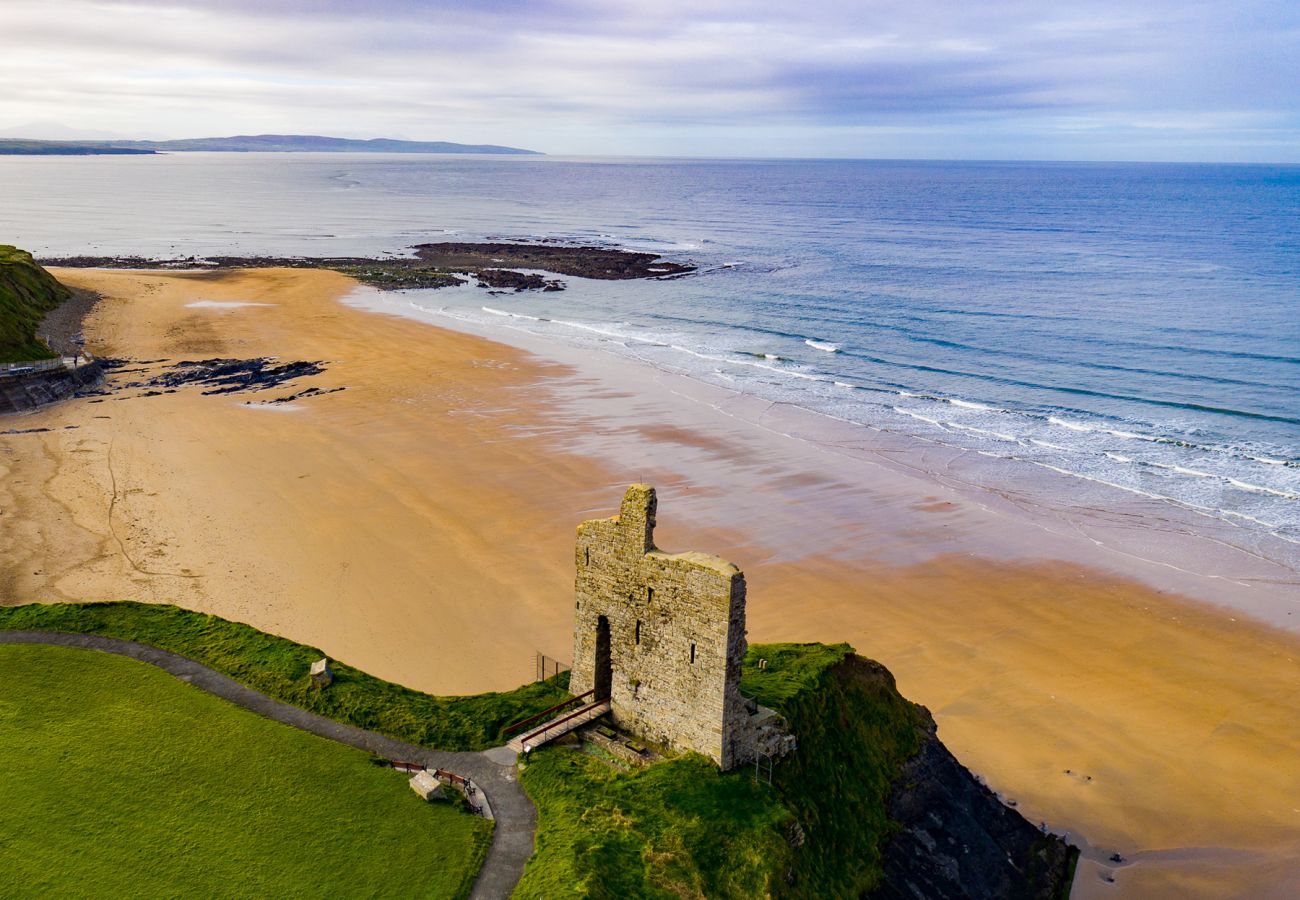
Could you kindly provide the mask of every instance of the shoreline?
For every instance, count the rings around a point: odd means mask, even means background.
[[[1126,578],[1295,634],[1300,634],[1300,572],[1282,560],[1268,558],[1223,540],[1222,529],[1206,523],[1198,530],[1176,516],[1165,502],[1123,496],[1116,487],[1116,499],[1126,504],[1123,513],[1062,503],[1048,504],[1046,497],[1070,497],[1068,476],[1042,473],[1043,482],[1024,489],[1011,487],[1020,471],[1002,461],[1002,489],[967,476],[970,464],[988,469],[995,461],[941,452],[923,439],[892,434],[792,404],[780,404],[597,347],[581,346],[504,323],[487,325],[443,310],[424,309],[398,296],[359,288],[343,300],[346,304],[502,343],[579,370],[580,380],[614,386],[610,403],[580,389],[563,392],[568,414],[585,420],[589,431],[601,429],[596,423],[633,419],[618,408],[636,394],[642,447],[630,433],[617,449],[638,456],[643,466],[690,445],[691,439],[673,440],[674,428],[731,433],[745,440],[799,448],[782,454],[787,464],[800,455],[817,454],[824,458],[818,468],[847,483],[861,485],[878,476],[876,488],[899,496],[940,494],[931,503],[964,503],[982,509],[991,524],[988,529],[970,529],[958,539],[927,533],[920,547],[890,546],[889,560],[921,560],[943,552],[967,553],[1002,561],[1062,560]],[[836,520],[822,531],[851,531],[863,513],[857,505],[842,510],[824,502],[808,514]],[[792,549],[789,540],[795,528],[765,535],[772,552],[824,553],[826,544],[794,535],[803,548]],[[599,456],[609,454],[610,446],[585,446],[576,438],[571,449]],[[782,505],[800,504],[805,498],[800,486],[778,499]],[[701,460],[679,452],[674,464],[699,467]],[[656,415],[658,435],[645,433],[644,418]],[[714,485],[727,484],[727,472],[713,465]],[[898,528],[934,531],[928,522],[898,524]],[[652,395],[666,395],[673,401],[649,410]],[[750,521],[760,521],[762,509],[750,509]],[[854,546],[835,551],[857,553]]]
[[[931,708],[947,746],[1030,819],[1083,837],[1097,852],[1081,867],[1075,897],[1110,895],[1098,868],[1112,851],[1134,860],[1117,873],[1118,887],[1132,896],[1247,895],[1300,884],[1300,777],[1293,765],[1300,732],[1300,639],[1124,578],[1028,552],[1013,560],[972,555],[972,540],[1009,540],[1021,533],[947,487],[915,492],[916,478],[805,446],[783,435],[745,437],[753,426],[684,404],[661,376],[639,385],[460,332],[347,306],[356,283],[335,273],[293,270],[205,273],[81,272],[57,276],[105,295],[88,322],[88,350],[142,360],[224,357],[327,361],[321,373],[255,397],[269,400],[310,387],[347,389],[274,407],[188,388],[153,397],[137,388],[40,411],[26,421],[58,430],[0,438],[1,600],[133,598],[212,612],[310,644],[383,678],[444,695],[513,686],[530,677],[535,650],[568,659],[571,641],[573,525],[611,510],[627,480],[657,481],[665,514],[659,536],[665,549],[705,549],[742,565],[749,579],[751,640],[845,640],[893,670],[903,693]],[[867,519],[846,531],[846,515]]]

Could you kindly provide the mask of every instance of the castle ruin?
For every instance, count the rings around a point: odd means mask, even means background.
[[[596,701],[609,700],[614,724],[651,741],[707,755],[725,770],[757,758],[781,756],[795,745],[779,716],[740,695],[741,668],[747,647],[745,617],[746,582],[741,570],[716,556],[695,552],[666,554],[653,546],[657,494],[652,486],[638,483],[627,488],[618,516],[581,523],[577,531],[574,653],[570,689],[575,695],[594,691]]]

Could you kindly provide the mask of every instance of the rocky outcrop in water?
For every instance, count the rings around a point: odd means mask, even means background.
[[[474,276],[481,285],[499,289],[555,291],[565,289],[562,281],[545,278],[535,272],[520,272],[508,267],[603,280],[656,279],[680,277],[696,271],[693,265],[662,260],[657,254],[635,252],[612,248],[563,245],[544,243],[444,243],[416,245],[414,257],[312,257],[224,256],[154,259],[136,256],[82,256],[46,259],[41,262],[49,266],[141,269],[158,268],[179,270],[247,268],[319,268],[336,270],[380,289],[438,288],[466,284],[466,276]]]

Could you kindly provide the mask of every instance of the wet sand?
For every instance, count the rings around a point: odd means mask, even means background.
[[[168,274],[68,270],[57,277],[106,296],[85,324],[90,351],[145,360],[267,356],[326,361],[326,373],[267,393],[268,399],[311,387],[347,389],[279,406],[245,405],[262,395],[202,396],[194,387],[151,398],[131,389],[97,403],[75,400],[6,425],[56,431],[0,437],[0,602],[131,598],[178,604],[235,618],[307,643],[386,678],[442,694],[508,687],[532,676],[535,651],[569,658],[573,527],[584,518],[611,513],[625,481],[646,477],[661,486],[661,546],[716,551],[744,566],[750,583],[750,640],[844,640],[893,669],[905,694],[931,708],[953,752],[1034,821],[1082,835],[1089,847],[1075,896],[1291,896],[1300,890],[1300,639],[1102,568],[1060,561],[1064,538],[1044,530],[1015,530],[1006,517],[941,488],[857,473],[822,455],[796,452],[743,430],[712,429],[686,415],[672,420],[636,390],[507,346],[343,305],[354,283],[335,273],[295,270]],[[994,534],[1015,552],[983,552]],[[1100,862],[1116,851],[1128,859],[1122,867]]]

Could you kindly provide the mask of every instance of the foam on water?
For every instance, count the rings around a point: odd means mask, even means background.
[[[580,343],[584,334],[600,337],[602,349],[738,390],[794,404],[869,428],[907,432],[990,459],[1033,466],[1094,486],[1174,505],[1200,516],[1257,528],[1291,545],[1300,542],[1300,529],[1276,503],[1249,499],[1253,495],[1292,505],[1300,498],[1300,481],[1289,461],[1240,452],[1229,445],[1190,439],[1191,435],[1142,433],[1126,423],[1074,413],[1067,417],[1035,409],[1015,409],[971,399],[846,381],[820,363],[796,362],[782,354],[730,349],[717,336],[685,331],[631,333],[628,323],[597,324],[484,308],[484,312],[506,318],[540,334]],[[465,309],[443,308],[448,315],[475,318]],[[752,335],[743,335],[735,342],[752,345]],[[1014,453],[997,448],[1015,446]]]
[[[836,353],[840,351],[840,346],[830,342],[812,339],[805,339],[804,343],[808,346],[821,351],[829,353]]]

